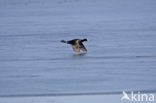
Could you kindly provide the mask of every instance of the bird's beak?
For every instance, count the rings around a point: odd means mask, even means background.
[[[88,42],[89,42],[88,38],[87,41]]]

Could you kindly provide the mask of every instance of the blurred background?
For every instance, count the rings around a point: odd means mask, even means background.
[[[64,94],[72,93],[74,94],[85,93],[113,93],[120,92],[124,90],[130,91],[132,90],[149,91],[156,92],[156,12],[156,0],[0,0],[0,96],[17,95],[27,95]],[[72,46],[60,43],[60,40],[70,40],[77,38],[88,38],[90,42],[85,42],[84,44],[88,50],[88,54],[81,56],[74,56],[78,53],[73,52],[71,47]]]

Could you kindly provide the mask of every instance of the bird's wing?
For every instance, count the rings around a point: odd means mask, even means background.
[[[80,49],[86,52],[87,52],[87,50],[85,46],[84,46],[82,42],[79,42],[80,46]]]
[[[80,52],[80,47],[77,45],[73,45],[72,47],[74,51],[79,52]]]

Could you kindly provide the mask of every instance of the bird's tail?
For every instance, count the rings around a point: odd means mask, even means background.
[[[67,43],[67,41],[63,40],[62,40],[59,42],[66,43]]]

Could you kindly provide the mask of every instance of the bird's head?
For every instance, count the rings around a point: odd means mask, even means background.
[[[84,39],[82,40],[84,41],[88,41],[88,39],[86,38]]]

